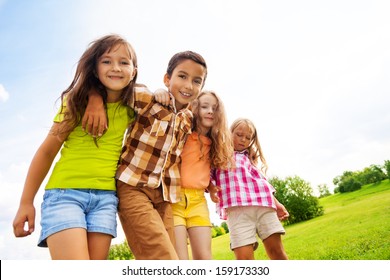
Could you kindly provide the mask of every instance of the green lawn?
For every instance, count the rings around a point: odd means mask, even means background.
[[[284,247],[290,259],[295,260],[390,260],[390,183],[388,179],[379,184],[363,186],[361,190],[349,193],[339,194],[320,199],[320,203],[325,209],[324,215],[311,220],[285,227],[286,234],[283,238]],[[212,239],[213,259],[225,260],[234,259],[234,255],[229,247],[229,234]],[[259,247],[255,253],[255,258],[267,260],[268,258],[260,242]]]

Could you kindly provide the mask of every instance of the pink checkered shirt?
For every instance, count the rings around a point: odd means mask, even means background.
[[[214,184],[221,187],[222,191],[218,193],[220,201],[217,204],[217,212],[222,220],[227,220],[226,209],[235,206],[260,206],[276,208],[276,206],[273,198],[274,188],[259,171],[258,168],[252,165],[248,156],[248,151],[243,152],[235,152],[236,169],[232,170],[221,170],[217,169],[212,171],[211,179]]]

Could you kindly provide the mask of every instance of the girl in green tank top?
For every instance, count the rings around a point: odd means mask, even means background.
[[[125,39],[117,35],[107,35],[91,43],[79,60],[74,78],[70,85],[61,95],[61,107],[47,136],[33,158],[27,175],[19,207],[13,223],[15,237],[24,237],[32,234],[35,229],[35,217],[34,198],[60,150],[60,156],[54,167],[46,186],[41,212],[41,223],[42,229],[38,246],[49,247],[52,259],[107,259],[112,237],[116,237],[116,217],[118,200],[116,196],[115,173],[122,146],[125,131],[134,119],[134,111],[127,106],[132,100],[137,76],[137,59],[134,49]],[[89,127],[90,120],[82,119],[88,102],[88,93],[91,87],[97,89],[103,100],[109,122],[105,134],[92,137],[84,131],[83,127],[97,131],[98,127]]]

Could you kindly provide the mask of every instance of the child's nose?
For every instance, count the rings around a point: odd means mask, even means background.
[[[116,71],[120,71],[120,68],[118,63],[113,63],[112,66],[112,70]]]
[[[193,88],[192,83],[190,80],[187,80],[185,86],[187,89],[192,89]]]

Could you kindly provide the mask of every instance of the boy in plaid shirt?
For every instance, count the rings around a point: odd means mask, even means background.
[[[180,155],[186,139],[191,132],[192,113],[188,107],[189,103],[197,97],[203,87],[207,74],[207,66],[202,56],[194,52],[186,51],[175,54],[169,62],[164,82],[172,99],[171,105],[164,106],[156,102],[152,93],[145,87],[139,87],[135,89],[134,97],[130,105],[135,111],[137,115],[136,119],[128,130],[125,144],[120,159],[116,175],[117,181],[117,193],[119,200],[118,214],[129,245],[136,259],[178,259],[174,246],[174,230],[171,204],[180,201],[180,172],[179,167]],[[96,108],[96,104],[103,101],[96,95],[91,93],[90,98],[91,107]]]

